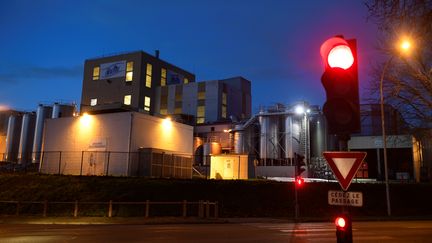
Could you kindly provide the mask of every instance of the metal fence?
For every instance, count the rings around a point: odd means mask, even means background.
[[[115,176],[139,176],[160,177],[183,178],[192,178],[192,168],[193,158],[191,155],[177,154],[170,154],[162,152],[149,152],[147,151],[133,152],[95,151],[44,151],[42,152],[32,153],[26,156],[27,160],[18,159],[14,161],[7,158],[4,154],[0,154],[0,171],[15,172],[19,171],[26,172],[39,172],[49,174],[82,175]]]
[[[111,200],[107,202],[84,202],[76,201],[70,202],[48,201],[0,201],[0,215],[13,215],[17,216],[40,215],[44,217],[51,216],[71,216],[75,217],[84,216],[102,216],[106,217],[125,216],[143,216],[147,218],[154,216],[172,216],[210,218],[218,218],[219,214],[219,205],[217,201],[213,202],[202,200],[195,202],[185,200],[181,201],[161,202],[148,200],[140,202],[117,202]]]

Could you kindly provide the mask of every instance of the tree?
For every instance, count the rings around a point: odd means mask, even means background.
[[[400,111],[411,129],[415,131],[432,128],[432,1],[428,0],[368,0],[366,3],[369,13],[369,19],[376,23],[380,31],[380,35],[378,41],[378,47],[381,52],[388,56],[384,61],[376,64],[373,68],[372,74],[374,78],[371,84],[371,90],[376,91],[373,96],[377,97],[381,75],[385,65],[388,65],[385,72],[383,85],[384,91],[385,103],[391,105]],[[411,39],[412,47],[409,53],[402,54],[396,45],[403,38]]]

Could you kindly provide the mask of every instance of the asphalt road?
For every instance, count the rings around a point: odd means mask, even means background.
[[[161,242],[277,242],[336,242],[334,223],[276,223],[272,222],[246,223],[211,224],[180,224],[158,225],[129,225],[125,224],[95,225],[65,225],[23,224],[0,224],[0,242],[6,243],[29,242],[35,243],[42,242]],[[390,222],[354,222],[353,226],[354,242],[432,242],[432,221],[394,221]]]

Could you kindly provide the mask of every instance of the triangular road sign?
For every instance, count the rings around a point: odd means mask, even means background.
[[[367,152],[323,152],[323,155],[327,161],[330,167],[338,181],[344,191],[346,191],[350,185],[352,180],[356,174],[366,156]]]

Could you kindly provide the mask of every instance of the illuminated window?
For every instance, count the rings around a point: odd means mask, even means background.
[[[167,115],[167,109],[160,109],[160,112],[158,112],[162,115]]]
[[[167,70],[163,68],[161,70],[161,86],[166,86],[167,72]]]
[[[90,101],[90,106],[96,106],[97,104],[97,99],[96,98],[92,98]]]
[[[227,104],[227,95],[224,91],[222,94],[222,104],[225,105]]]
[[[205,119],[205,106],[198,106],[197,109],[197,124],[199,124],[204,123]]]
[[[150,97],[146,96],[145,95],[144,104],[144,110],[146,111],[150,111],[150,107],[151,101]]]
[[[222,107],[221,114],[222,118],[226,118],[227,116],[227,109],[226,105],[222,105]]]
[[[93,70],[93,80],[99,80],[100,72],[100,67],[94,67]]]
[[[222,92],[222,101],[221,114],[222,118],[226,118],[227,116],[227,94],[224,92]]]
[[[182,112],[182,108],[180,107],[176,108],[175,109],[174,114],[181,114]]]
[[[148,63],[146,67],[146,87],[151,88],[152,76],[152,65]]]
[[[124,98],[124,104],[127,105],[131,105],[131,95],[125,95]]]
[[[133,66],[134,62],[132,61],[128,62],[127,61],[126,72],[126,82],[128,82],[132,81],[133,77]]]
[[[204,100],[205,98],[205,91],[200,91],[202,92],[198,92],[198,97],[197,95],[198,99],[199,100]]]
[[[184,84],[190,83],[189,82],[188,78],[184,78]]]

